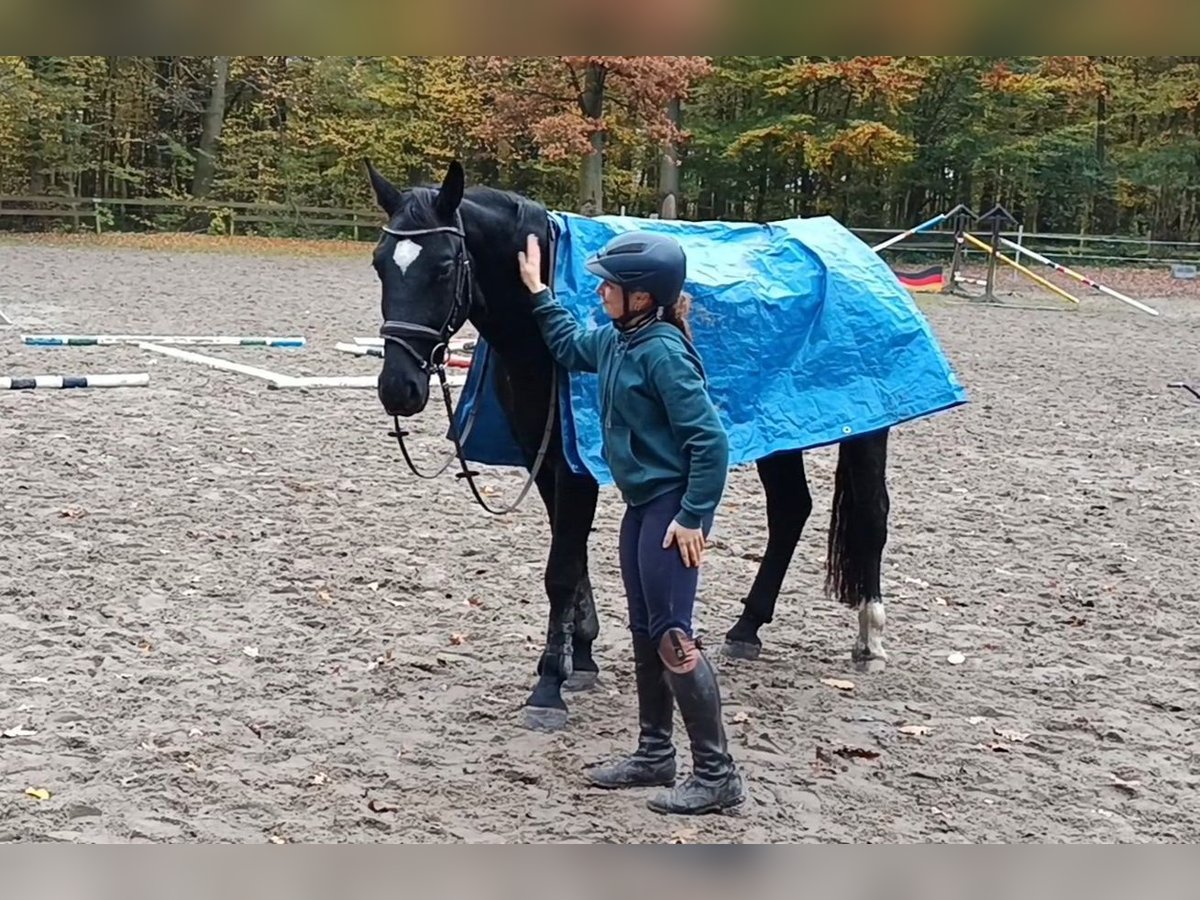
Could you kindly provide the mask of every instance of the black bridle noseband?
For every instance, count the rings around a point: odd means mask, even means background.
[[[489,513],[500,515],[515,511],[532,487],[543,463],[552,435],[558,396],[558,369],[552,370],[546,423],[540,446],[526,482],[515,501],[502,509],[492,509],[483,498],[474,481],[477,472],[470,470],[463,454],[462,443],[470,434],[480,407],[478,403],[473,406],[461,436],[457,432],[450,389],[445,370],[450,338],[468,321],[476,286],[471,274],[471,260],[460,213],[456,211],[454,225],[402,230],[381,226],[382,231],[397,237],[406,238],[437,233],[449,233],[460,238],[460,246],[455,258],[455,283],[453,303],[440,329],[398,320],[385,319],[378,333],[386,343],[396,344],[412,357],[426,377],[438,376],[449,424],[449,435],[455,448],[437,470],[429,474],[418,471],[403,440],[410,433],[400,427],[399,416],[393,415],[394,429],[388,435],[395,438],[408,467],[418,477],[429,479],[439,477],[457,457],[462,470],[455,477],[466,480],[478,504]],[[427,356],[421,356],[409,340],[432,340],[432,348]],[[555,236],[552,227],[549,242],[551,283],[553,278]],[[486,378],[486,367],[479,377]]]

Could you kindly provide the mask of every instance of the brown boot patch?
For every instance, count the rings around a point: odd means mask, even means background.
[[[700,658],[700,652],[696,641],[681,630],[672,627],[662,637],[659,644],[659,654],[665,666],[671,671],[677,674],[687,674],[696,668]]]

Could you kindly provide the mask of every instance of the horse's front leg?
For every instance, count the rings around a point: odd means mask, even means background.
[[[545,588],[550,607],[545,647],[537,668],[538,680],[523,709],[523,719],[526,727],[542,730],[556,730],[567,726],[568,710],[561,690],[574,673],[576,659],[581,663],[580,681],[594,680],[598,670],[591,656],[591,645],[599,631],[586,566],[587,542],[594,514],[597,492],[596,482],[571,476],[561,467],[553,489],[552,538],[545,571]]]

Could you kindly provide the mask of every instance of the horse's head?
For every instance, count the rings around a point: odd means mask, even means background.
[[[411,416],[423,410],[428,400],[431,374],[444,359],[449,338],[465,324],[472,305],[473,281],[459,207],[464,191],[464,172],[457,160],[451,164],[439,191],[421,186],[401,191],[376,171],[369,161],[365,162],[375,195],[388,220],[373,255],[373,264],[381,283],[384,349],[384,360],[378,383],[379,398],[388,415]]]

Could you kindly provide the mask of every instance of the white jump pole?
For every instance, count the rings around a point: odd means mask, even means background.
[[[118,373],[117,374],[61,375],[9,376],[0,377],[0,390],[65,389],[132,387],[145,386],[149,384],[149,375],[145,373]]]
[[[1011,248],[1016,248],[1022,253],[1047,266],[1061,273],[1071,277],[1091,287],[1137,308],[1151,315],[1158,316],[1158,311],[1127,296],[1103,285],[1065,266],[1058,264],[1025,246],[1018,245],[1002,237],[1000,242]]]
[[[367,376],[323,376],[287,378],[268,385],[270,390],[281,389],[376,389],[378,382],[378,375]],[[452,386],[463,386],[466,381],[466,376],[455,373],[448,373],[446,382]]]
[[[229,371],[265,380],[271,383],[294,380],[291,377],[260,368],[246,365],[210,356],[147,342],[140,342],[136,345],[141,349],[216,369]]]
[[[448,348],[452,351],[464,351],[473,350],[477,341],[470,339],[453,339],[448,342]],[[380,337],[357,337],[352,340],[354,344],[361,347],[371,347],[382,348],[384,345],[384,339]]]
[[[335,349],[339,351],[348,353],[359,356],[369,356],[379,358],[383,356],[383,349],[381,346],[367,345],[362,345],[355,343],[348,343],[340,342],[335,344]]]
[[[136,344],[146,342],[161,345],[238,346],[301,348],[306,345],[305,337],[200,335],[146,335],[124,334],[88,335],[80,334],[35,334],[22,336],[23,344],[37,346],[98,346]]]

